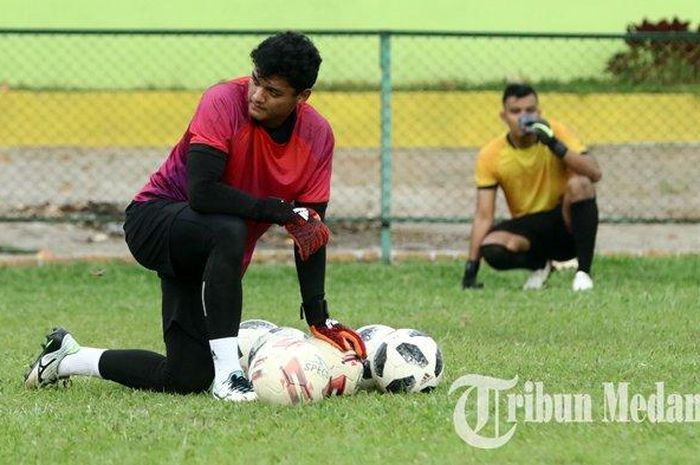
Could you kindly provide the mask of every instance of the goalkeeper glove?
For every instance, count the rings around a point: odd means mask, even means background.
[[[332,319],[327,319],[322,323],[314,325],[310,325],[310,331],[314,337],[325,341],[334,346],[342,352],[351,351],[355,352],[361,359],[367,359],[366,347],[360,335],[352,329]]]
[[[320,217],[317,212],[309,208],[294,208],[292,218],[284,226],[294,241],[301,259],[305,261],[313,254],[328,243],[330,236],[330,231],[326,225],[322,222]]]
[[[521,117],[521,124],[525,131],[529,133],[533,133],[537,136],[538,140],[548,147],[554,155],[561,159],[565,156],[569,148],[555,136],[554,132],[549,124],[546,120],[538,118],[537,119],[530,117],[527,118]]]
[[[469,260],[466,262],[464,274],[462,280],[462,289],[479,289],[483,287],[483,284],[478,282],[476,280],[479,269],[480,261],[478,260]]]
[[[332,345],[342,352],[353,351],[362,359],[367,358],[366,348],[362,339],[353,329],[341,324],[335,320],[329,318],[326,299],[318,298],[303,303],[300,309],[302,316],[305,315],[310,331],[314,337],[325,341]]]

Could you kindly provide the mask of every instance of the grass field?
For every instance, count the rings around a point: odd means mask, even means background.
[[[433,335],[443,347],[446,369],[444,383],[431,394],[394,396],[366,393],[301,408],[283,408],[266,405],[225,405],[205,395],[180,396],[132,391],[115,384],[79,378],[66,390],[25,391],[20,382],[25,365],[35,353],[45,331],[55,324],[66,325],[83,345],[162,349],[157,277],[131,264],[81,264],[35,268],[0,268],[3,356],[0,360],[0,463],[98,463],[102,464],[215,463],[499,463],[587,463],[696,463],[700,430],[699,424],[602,423],[601,382],[629,382],[632,393],[653,394],[655,382],[665,381],[667,392],[700,393],[698,369],[698,257],[668,258],[600,258],[596,263],[597,289],[581,296],[570,292],[571,273],[555,273],[546,292],[526,293],[518,290],[526,276],[522,272],[500,273],[483,270],[484,291],[464,293],[457,288],[463,265],[457,262],[380,264],[329,264],[327,289],[333,315],[354,326],[380,322],[396,327],[416,327]],[[593,422],[581,424],[519,422],[514,438],[502,448],[491,451],[476,449],[462,442],[453,429],[452,416],[459,394],[447,395],[451,382],[468,372],[508,379],[519,376],[519,393],[525,380],[543,381],[548,392],[589,392],[593,398]],[[292,265],[253,265],[245,280],[244,318],[264,317],[281,325],[304,326],[298,319],[298,291]]]

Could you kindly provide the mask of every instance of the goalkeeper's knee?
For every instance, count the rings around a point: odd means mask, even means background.
[[[497,270],[507,270],[521,268],[525,268],[532,269],[533,263],[531,258],[527,252],[515,252],[508,249],[504,246],[500,244],[487,244],[480,247],[480,254],[491,267]]]

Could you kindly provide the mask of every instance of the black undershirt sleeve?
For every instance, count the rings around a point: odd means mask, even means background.
[[[187,157],[188,187],[189,203],[193,210],[203,213],[219,213],[230,214],[259,221],[269,214],[259,212],[269,210],[269,199],[258,199],[220,181],[225,171],[227,156],[224,152],[204,144],[191,144]],[[325,320],[327,313],[325,298],[326,247],[324,246],[306,260],[302,261],[295,247],[295,261],[303,305],[302,309],[309,324],[317,324]],[[324,219],[328,203],[298,203],[294,206],[312,208]]]
[[[221,181],[225,170],[227,159],[227,154],[213,147],[203,144],[191,144],[187,156],[188,191],[189,203],[192,209],[200,213],[211,213],[230,214],[246,219],[283,225],[292,220],[294,216],[293,205],[280,199],[270,197],[266,198],[257,198]]]
[[[305,316],[306,320],[309,325],[323,323],[328,316],[325,299],[326,246],[324,246],[312,255],[305,261],[301,260],[295,246],[295,259],[297,274],[299,282],[302,300],[301,316]],[[324,220],[327,207],[327,203],[297,203],[296,206],[314,209]]]
[[[226,213],[250,219],[256,219],[256,198],[240,190],[221,182],[227,161],[227,154],[213,147],[203,144],[191,144],[187,156],[188,192],[190,206],[194,210],[201,213]]]

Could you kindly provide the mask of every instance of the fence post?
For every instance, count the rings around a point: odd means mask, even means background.
[[[380,65],[381,71],[380,114],[381,130],[380,140],[381,154],[380,181],[381,189],[381,227],[380,240],[382,263],[391,264],[391,200],[392,178],[392,111],[391,106],[392,94],[391,71],[391,34],[383,31],[380,35]]]

